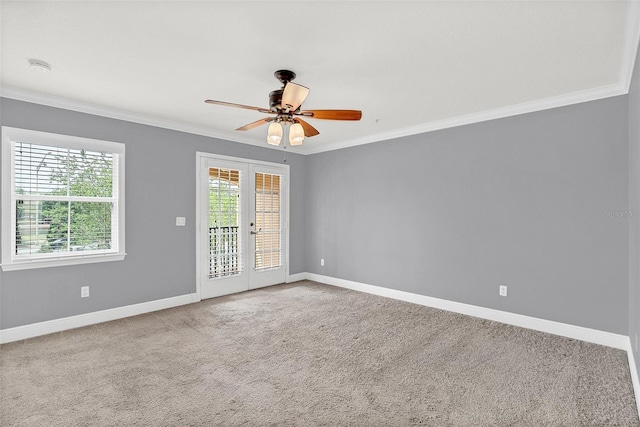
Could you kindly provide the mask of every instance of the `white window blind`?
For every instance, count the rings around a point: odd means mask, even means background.
[[[3,234],[11,236],[10,248],[3,241],[2,269],[20,266],[26,268],[108,260],[104,256],[124,256],[124,148],[123,144],[3,127]]]
[[[263,173],[255,173],[255,209],[256,227],[261,231],[256,235],[255,266],[256,271],[281,267],[283,263],[283,253],[281,239],[282,230],[280,221],[281,215],[280,197],[281,191],[281,177],[278,175]]]

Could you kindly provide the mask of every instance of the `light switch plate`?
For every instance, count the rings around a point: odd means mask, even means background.
[[[186,218],[184,217],[176,217],[176,226],[185,226],[186,224]]]

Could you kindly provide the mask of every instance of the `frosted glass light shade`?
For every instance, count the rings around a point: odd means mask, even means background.
[[[307,96],[309,92],[309,88],[293,83],[289,82],[285,86],[282,97],[282,108],[284,108],[288,111],[296,111],[300,106]]]
[[[291,146],[302,145],[304,138],[304,130],[301,124],[295,123],[290,126],[289,133],[289,142]]]
[[[267,143],[273,145],[277,146],[280,144],[283,134],[282,124],[275,122],[271,123],[268,129],[267,139]]]

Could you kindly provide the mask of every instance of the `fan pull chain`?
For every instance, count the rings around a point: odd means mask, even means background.
[[[287,162],[286,153],[287,155],[286,148],[286,144],[283,144],[284,157],[283,162],[285,163]]]

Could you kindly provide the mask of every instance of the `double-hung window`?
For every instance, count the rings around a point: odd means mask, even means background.
[[[13,128],[2,127],[2,270],[11,270],[119,260],[124,259],[124,144]]]

